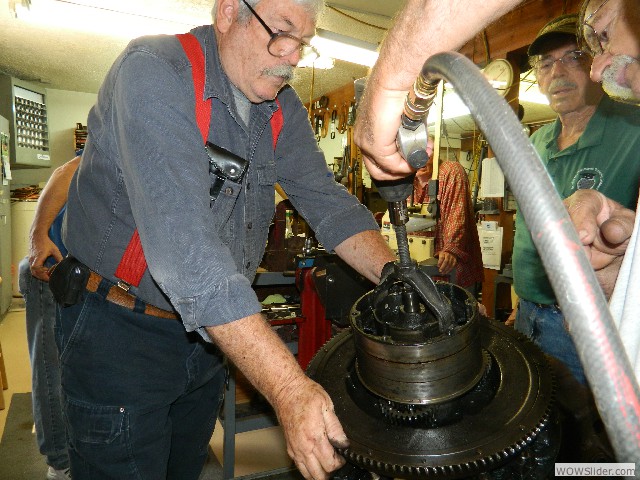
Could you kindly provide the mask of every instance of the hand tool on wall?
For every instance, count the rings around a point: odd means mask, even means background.
[[[336,133],[336,124],[337,110],[334,109],[331,113],[331,129],[330,138],[334,140]]]

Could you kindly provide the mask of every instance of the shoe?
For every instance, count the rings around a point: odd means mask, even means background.
[[[71,480],[70,468],[62,469],[59,470],[49,466],[47,474],[47,480]]]

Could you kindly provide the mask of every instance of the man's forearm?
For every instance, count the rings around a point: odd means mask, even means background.
[[[359,106],[354,131],[354,141],[362,150],[363,162],[373,178],[379,180],[393,180],[409,175],[413,170],[397,150],[396,137],[406,96],[420,72],[425,61],[434,54],[445,51],[457,50],[480,30],[518,4],[522,0],[486,0],[482,2],[474,2],[472,8],[467,0],[409,0],[401,11],[383,43],[378,60],[369,77],[364,94]]]
[[[336,254],[359,273],[375,283],[379,283],[382,269],[386,263],[396,260],[396,257],[379,231],[368,230],[352,236],[341,243],[335,248]]]
[[[49,280],[49,269],[44,265],[48,257],[52,257],[57,261],[61,261],[62,253],[49,237],[49,230],[59,212],[66,203],[71,180],[79,164],[81,157],[76,157],[55,170],[41,193],[31,227],[29,238],[29,260],[32,274],[44,282]]]
[[[220,347],[223,352],[273,406],[284,389],[291,388],[305,375],[292,354],[260,313],[249,317],[216,327],[207,327],[208,332],[214,342]]]
[[[55,170],[40,195],[39,200],[34,219],[31,228],[31,235],[47,235],[48,231],[59,212],[67,200],[70,183],[80,161],[81,157],[76,157]]]
[[[335,470],[344,464],[344,459],[338,455],[334,447],[348,448],[348,440],[335,413],[331,399],[321,386],[306,376],[290,352],[260,314],[256,314],[221,326],[207,328],[211,337],[227,356],[245,375],[252,384],[262,393],[275,409],[287,442],[287,451],[304,477],[308,479],[327,479],[331,471]]]
[[[413,84],[425,61],[430,56],[441,51],[458,50],[480,30],[519,4],[523,0],[490,0],[474,3],[472,9],[466,0],[439,1],[435,0],[409,0],[398,15],[393,26],[384,41],[376,67],[372,73],[372,79],[382,78],[382,84],[390,89],[407,90]]]

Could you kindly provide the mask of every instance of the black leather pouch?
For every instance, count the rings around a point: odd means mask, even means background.
[[[248,162],[244,159],[233,153],[223,148],[208,142],[204,145],[209,159],[209,170],[213,180],[210,190],[210,197],[212,206],[226,180],[231,181],[237,184],[240,184],[247,168]]]
[[[77,304],[79,302],[84,291],[89,277],[89,268],[71,256],[67,256],[60,262],[53,267],[50,272],[49,283],[49,287],[57,303],[65,307]]]
[[[205,147],[210,161],[210,171],[216,175],[235,182],[240,183],[245,172],[248,164],[246,160],[227,150],[214,144],[207,142]]]

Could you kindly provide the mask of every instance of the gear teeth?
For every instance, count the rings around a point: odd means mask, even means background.
[[[383,399],[379,399],[377,403],[382,416],[392,422],[398,425],[416,426],[428,420],[434,415],[430,408],[420,405],[410,405],[398,404],[388,400]]]
[[[339,452],[351,462],[367,470],[382,472],[387,476],[395,478],[460,478],[472,475],[498,467],[502,463],[520,454],[534,442],[542,430],[548,425],[550,417],[550,408],[534,428],[514,444],[500,451],[465,463],[441,466],[432,466],[402,465],[386,463],[365,455],[352,452],[348,449]]]
[[[537,377],[531,386],[537,394],[537,401],[532,411],[519,417],[519,421],[509,425],[511,441],[505,445],[505,439],[493,438],[477,451],[462,449],[456,450],[448,465],[427,465],[415,460],[415,451],[409,452],[404,456],[395,457],[399,463],[385,462],[379,459],[388,458],[384,451],[371,447],[354,447],[360,451],[354,451],[350,448],[340,452],[350,462],[377,475],[414,480],[441,478],[457,479],[461,478],[483,476],[483,472],[494,471],[526,457],[530,451],[533,455],[539,446],[535,442],[540,439],[539,447],[545,448],[545,440],[547,432],[553,432],[556,419],[554,405],[557,388],[557,382],[552,374],[546,380],[542,375],[550,370],[548,363],[541,353],[527,346],[536,346],[526,337],[516,332],[500,333],[501,328],[492,327],[493,322],[487,322],[482,333],[490,338],[491,342],[487,341],[487,350],[496,361],[495,365],[504,380],[505,370],[508,374],[511,355],[517,353],[519,358],[526,358],[531,367],[530,372]],[[325,344],[314,357],[310,365],[312,371],[321,373],[331,380],[326,383],[341,393],[344,384],[333,380],[335,372],[328,367],[327,358],[332,359],[331,367],[337,364],[347,373],[346,364],[353,358],[352,347],[344,338],[336,336],[329,344]],[[416,412],[404,411],[405,417],[414,422],[417,417]],[[508,348],[515,342],[526,344],[523,348],[514,349]],[[378,412],[383,411],[383,405],[378,405]],[[489,366],[494,367],[493,363],[489,361]]]

